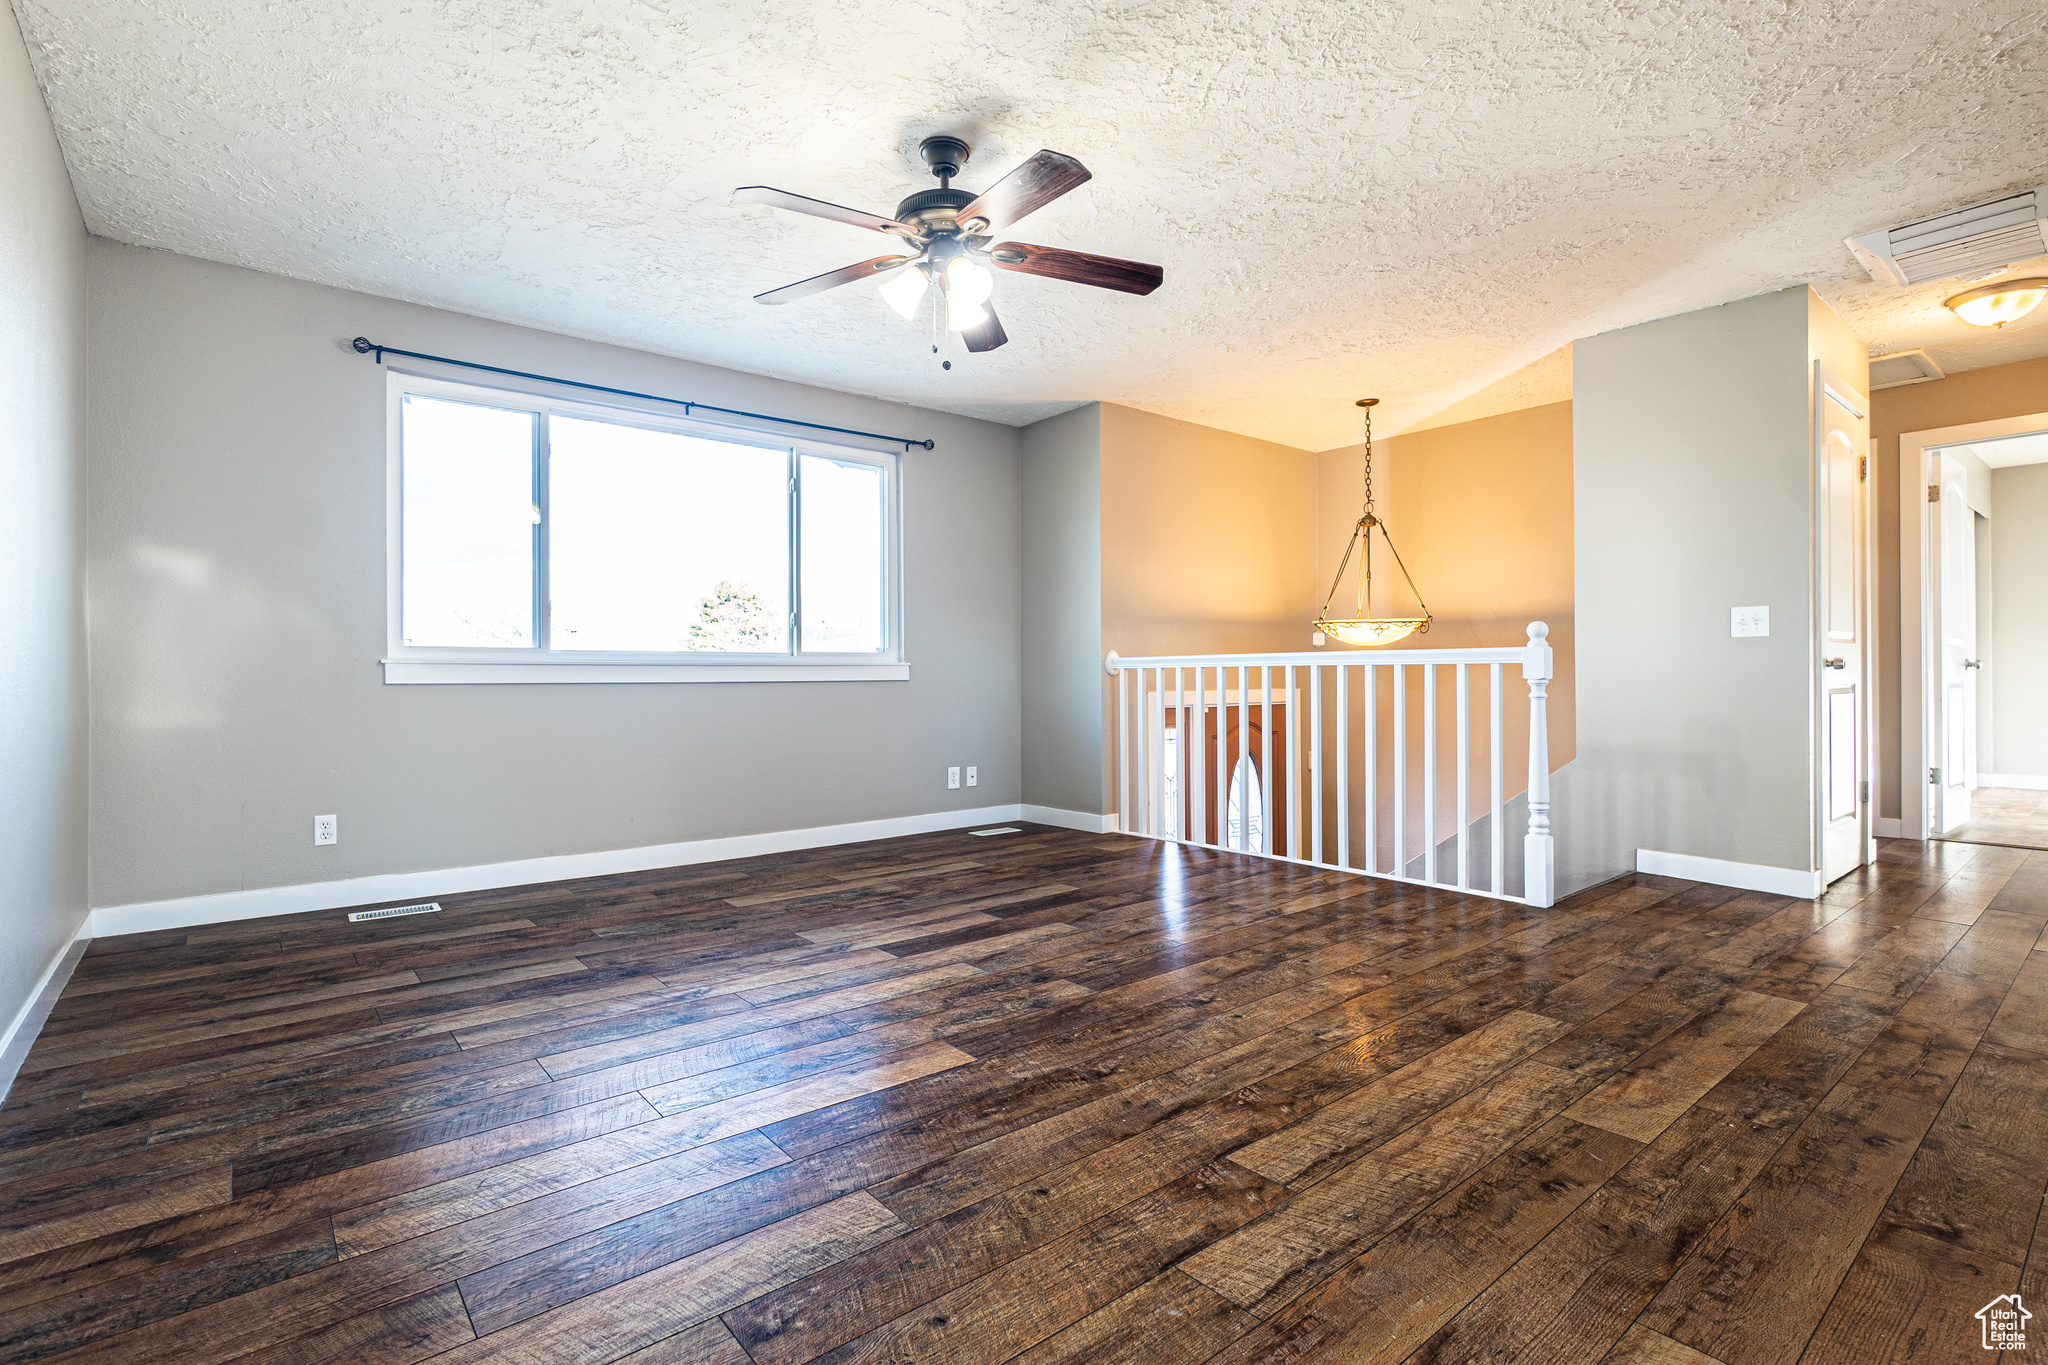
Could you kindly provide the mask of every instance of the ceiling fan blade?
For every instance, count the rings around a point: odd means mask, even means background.
[[[1004,242],[990,248],[989,259],[999,268],[1139,295],[1149,294],[1163,282],[1163,270],[1159,266],[1079,252],[1020,243]]]
[[[984,303],[987,318],[984,322],[961,333],[966,350],[972,353],[991,351],[1005,344],[1008,338],[993,308]]]
[[[909,225],[874,214],[764,186],[749,186],[736,189],[733,194],[738,199],[816,216],[868,229],[915,237],[917,229]]]
[[[765,292],[754,296],[755,302],[765,304],[781,304],[822,292],[857,280],[879,278],[909,263],[914,257],[902,255],[880,257],[850,265]]]
[[[964,230],[975,233],[997,233],[1091,179],[1091,173],[1075,158],[1049,150],[1041,150],[959,211],[957,218]]]

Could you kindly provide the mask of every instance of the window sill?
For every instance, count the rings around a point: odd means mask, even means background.
[[[401,659],[381,660],[385,685],[724,683],[786,683],[909,680],[910,665],[899,662],[688,663],[552,660],[519,662]]]

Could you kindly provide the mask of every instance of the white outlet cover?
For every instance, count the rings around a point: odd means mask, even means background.
[[[1731,637],[1766,637],[1770,635],[1769,606],[1731,607],[1730,630]]]
[[[948,789],[957,789],[961,787],[961,770],[957,766],[947,768],[947,783]]]
[[[978,785],[978,768],[971,766],[966,768],[965,773],[965,783],[967,787],[974,787]]]
[[[317,846],[338,844],[338,816],[332,814],[315,816],[313,842]]]

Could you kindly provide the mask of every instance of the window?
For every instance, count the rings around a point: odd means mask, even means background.
[[[896,457],[728,430],[667,416],[392,374],[392,621],[386,681],[693,681],[905,678],[896,610]]]

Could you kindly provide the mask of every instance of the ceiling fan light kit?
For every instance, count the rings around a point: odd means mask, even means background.
[[[1159,266],[1022,243],[991,242],[994,235],[1091,179],[1091,173],[1073,157],[1043,149],[980,195],[950,185],[969,155],[968,145],[957,137],[938,135],[923,139],[919,151],[940,185],[905,197],[892,219],[763,186],[740,187],[734,197],[896,236],[911,250],[848,266],[755,295],[757,303],[779,305],[861,279],[880,277],[879,291],[888,308],[913,322],[933,285],[940,290],[946,331],[961,335],[968,352],[988,352],[1008,342],[992,303],[995,278],[987,266],[1138,295],[1150,294],[1164,280]]]
[[[1393,643],[1419,631],[1426,632],[1431,622],[1430,614],[1393,544],[1386,524],[1375,515],[1371,479],[1372,463],[1371,409],[1379,399],[1358,399],[1356,405],[1365,410],[1364,473],[1365,504],[1315,626],[1312,643],[1320,648],[1328,637],[1350,645],[1369,647]],[[1419,616],[1374,616],[1372,609],[1372,532],[1376,529],[1422,612]],[[1355,553],[1360,559],[1354,616],[1333,619],[1331,605]]]

